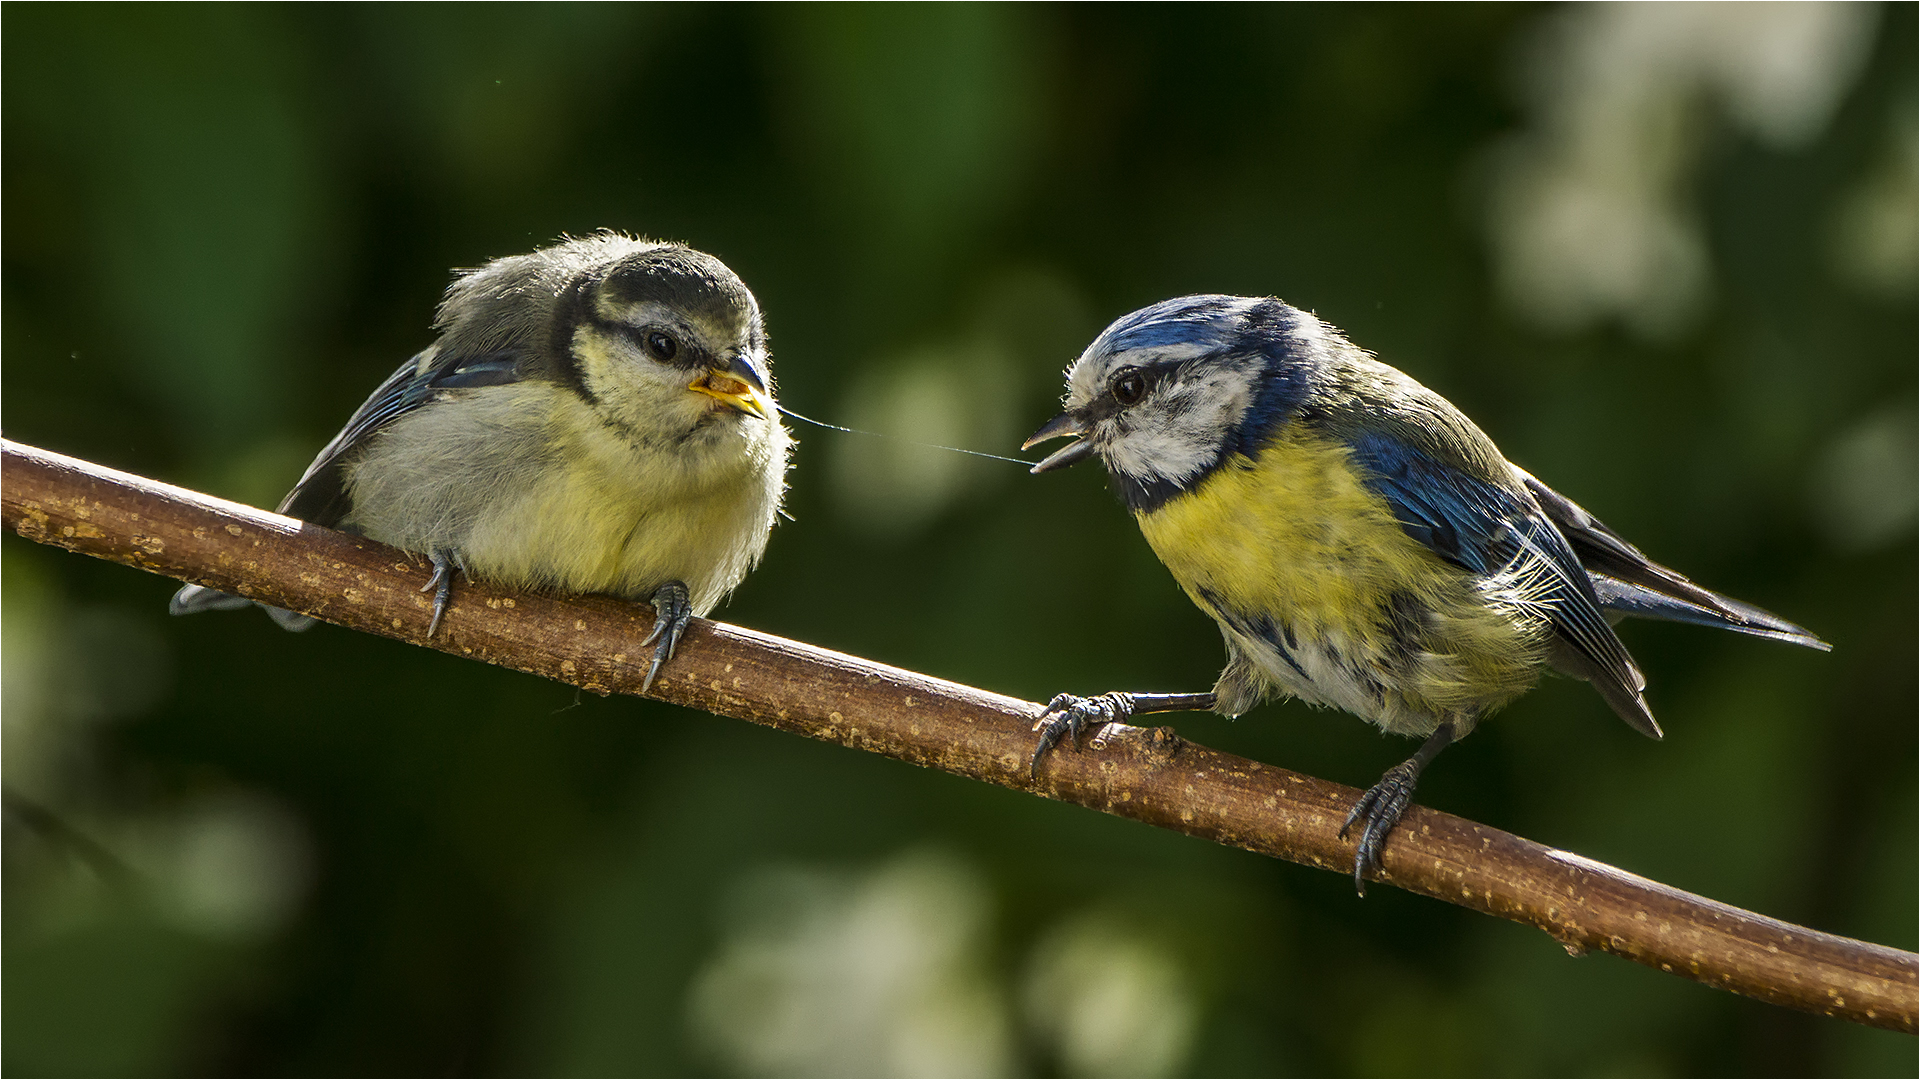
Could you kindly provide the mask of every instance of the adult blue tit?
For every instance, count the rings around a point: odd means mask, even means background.
[[[753,294],[722,261],[691,248],[605,232],[492,262],[457,277],[437,310],[438,340],[396,370],[351,417],[280,505],[279,512],[423,554],[433,563],[431,637],[450,602],[454,571],[513,587],[650,599],[656,610],[649,687],[691,619],[712,609],[759,562],[781,503],[791,437],[779,422],[762,315]],[[187,585],[171,601],[174,614],[246,605],[246,599]],[[282,626],[304,630],[311,618],[273,610]]]
[[[1219,623],[1229,659],[1211,694],[1056,696],[1040,723],[1034,770],[1051,747],[1089,725],[1149,712],[1207,708],[1234,717],[1274,695],[1344,709],[1393,733],[1425,739],[1415,756],[1388,771],[1352,808],[1341,835],[1359,824],[1353,875],[1360,890],[1430,760],[1550,669],[1591,683],[1620,717],[1645,736],[1662,736],[1643,695],[1645,679],[1612,627],[1618,617],[1636,616],[1712,626],[1824,650],[1829,647],[1800,626],[1701,587],[1650,559],[1580,507],[1508,461],[1480,429],[1438,394],[1351,344],[1332,326],[1277,299],[1205,295],[1168,300],[1122,317],[1106,329],[1068,369],[1065,411],[1041,427],[1025,446],[1064,436],[1080,437],[1033,467],[1040,474],[1098,455],[1151,546],[1193,602]]]

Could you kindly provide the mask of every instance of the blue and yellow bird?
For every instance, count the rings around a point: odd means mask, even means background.
[[[1611,624],[1635,616],[1712,626],[1824,650],[1815,635],[1756,607],[1715,593],[1654,562],[1590,514],[1510,462],[1480,429],[1442,397],[1347,341],[1338,329],[1277,299],[1202,294],[1166,301],[1121,317],[1069,367],[1064,411],[1039,429],[1024,446],[1064,436],[1080,437],[1032,467],[1039,474],[1098,455],[1150,545],[1194,603],[1218,622],[1229,660],[1211,694],[1059,695],[1042,718],[1033,769],[1050,749],[1088,726],[1146,713],[1205,708],[1233,717],[1276,695],[1344,709],[1396,734],[1426,739],[1414,757],[1390,770],[1353,806],[1341,834],[1360,824],[1353,874],[1360,890],[1429,761],[1551,670],[1590,682],[1628,725],[1651,738],[1663,735],[1643,697],[1646,681]]]

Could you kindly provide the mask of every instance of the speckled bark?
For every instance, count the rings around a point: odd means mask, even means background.
[[[1186,743],[1166,728],[1111,727],[1082,751],[1049,755],[1034,781],[1026,767],[1039,705],[723,624],[696,620],[650,696],[1082,806],[1339,873],[1352,867],[1352,845],[1336,835],[1357,790]],[[436,639],[424,640],[430,614],[425,561],[379,544],[6,441],[0,487],[5,527],[26,538],[261,600],[339,624],[546,677],[596,692],[638,694],[648,653],[640,644],[653,622],[650,608],[599,597],[564,598],[510,593],[462,580]],[[1915,954],[1801,928],[1709,900],[1481,825],[1415,806],[1388,842],[1381,882],[1541,928],[1575,954],[1598,949],[1696,981],[1777,1004],[1913,1034],[1920,1005]]]

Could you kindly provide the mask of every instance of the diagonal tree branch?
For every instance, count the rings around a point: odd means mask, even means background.
[[[650,696],[1102,811],[1323,869],[1348,872],[1353,848],[1336,834],[1357,790],[1187,743],[1168,729],[1111,725],[1085,752],[1053,755],[1036,781],[1026,771],[1039,705],[728,625],[697,619]],[[653,622],[650,608],[606,598],[520,594],[463,582],[436,638],[424,639],[430,613],[422,561],[384,545],[12,442],[0,441],[0,499],[5,527],[29,539],[254,598],[356,629],[504,666],[601,693],[638,694],[649,652],[638,647]],[[1920,1008],[1920,956],[1798,927],[1688,893],[1469,821],[1416,806],[1410,809],[1385,851],[1383,882],[1542,929],[1576,954],[1594,949],[1764,1001],[1911,1034]]]

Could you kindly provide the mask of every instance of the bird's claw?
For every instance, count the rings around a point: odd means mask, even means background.
[[[455,558],[446,552],[436,551],[428,554],[433,567],[433,573],[419,591],[423,592],[434,591],[433,608],[427,638],[432,640],[450,603],[453,581],[453,574],[456,564]]]
[[[1040,732],[1040,738],[1030,761],[1030,776],[1037,778],[1038,766],[1042,758],[1066,737],[1077,751],[1082,733],[1089,727],[1127,721],[1133,714],[1133,696],[1123,692],[1113,692],[1089,698],[1064,693],[1055,696],[1033,726],[1034,731]]]
[[[1365,874],[1369,871],[1380,871],[1385,840],[1411,803],[1420,769],[1416,762],[1408,761],[1392,768],[1357,800],[1338,834],[1343,840],[1357,822],[1364,824],[1356,847],[1353,875],[1356,889],[1361,896],[1365,894]]]
[[[687,587],[683,582],[671,581],[660,586],[653,595],[652,602],[656,615],[653,629],[640,645],[656,644],[650,667],[643,682],[642,693],[648,692],[664,663],[672,657],[679,641],[694,616]]]

